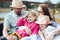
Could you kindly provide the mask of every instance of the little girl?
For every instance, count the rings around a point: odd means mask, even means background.
[[[17,20],[16,24],[19,28],[16,30],[16,34],[18,34],[22,39],[20,40],[38,40],[37,37],[39,28],[39,24],[36,23],[35,20],[36,22],[36,17],[37,17],[35,12],[33,11],[29,11],[25,17],[18,19],[18,22]],[[22,28],[22,26],[23,26],[23,27]],[[25,37],[27,38],[24,38]]]

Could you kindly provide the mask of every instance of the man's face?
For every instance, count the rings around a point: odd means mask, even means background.
[[[14,12],[18,15],[20,15],[22,8],[13,8]]]

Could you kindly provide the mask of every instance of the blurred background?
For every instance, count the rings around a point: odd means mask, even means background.
[[[23,0],[23,4],[26,5],[26,9],[27,11],[32,9],[37,10],[38,5],[44,3],[49,5],[49,10],[52,18],[59,24],[60,24],[60,0]],[[11,11],[10,4],[11,6],[11,1],[13,0],[0,0],[0,31],[1,29],[0,34],[1,37],[2,33],[3,27],[4,17]]]

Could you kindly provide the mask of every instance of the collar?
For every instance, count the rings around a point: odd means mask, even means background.
[[[21,15],[18,16],[14,11],[12,11],[12,15],[15,17],[21,17],[19,16],[23,15],[21,11]]]

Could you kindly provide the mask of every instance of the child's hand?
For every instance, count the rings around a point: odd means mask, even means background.
[[[28,35],[32,34],[31,33],[31,29],[28,27],[26,26],[22,26],[18,28],[21,30],[25,30]]]
[[[37,33],[42,34],[42,31],[38,30],[40,31]]]
[[[39,32],[38,32],[40,36],[43,35],[43,32],[39,30]]]
[[[25,28],[27,34],[30,35],[31,33],[31,29],[28,27]]]
[[[40,29],[38,33],[40,34],[44,34],[44,31],[40,31]]]

